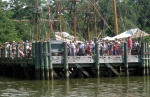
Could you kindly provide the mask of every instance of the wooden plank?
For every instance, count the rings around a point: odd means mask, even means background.
[[[109,68],[119,77],[120,77],[120,75],[118,71],[113,67],[109,64],[107,63],[104,64]]]

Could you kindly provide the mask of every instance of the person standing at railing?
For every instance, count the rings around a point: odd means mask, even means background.
[[[113,55],[117,55],[118,46],[118,42],[114,42],[113,49]]]
[[[132,41],[131,37],[128,37],[128,41],[127,39],[128,45],[128,54],[131,55],[132,45]]]
[[[71,52],[71,56],[75,56],[76,52],[76,47],[74,42],[71,42],[70,44]]]
[[[85,54],[85,48],[83,43],[79,43],[79,56],[84,56]]]
[[[89,45],[88,41],[85,41],[84,45],[86,56],[88,53],[88,43]]]
[[[16,55],[16,42],[14,40],[11,45],[12,50],[12,54],[14,58]]]
[[[10,46],[9,42],[5,42],[4,46],[5,44],[5,57],[8,57],[9,50],[9,46]]]

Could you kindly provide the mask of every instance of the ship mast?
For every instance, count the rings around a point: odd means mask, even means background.
[[[74,26],[73,25],[74,31],[74,41],[76,41],[76,10],[77,10],[76,6],[76,2],[81,2],[81,0],[68,0],[68,2],[71,2],[73,6],[73,13],[74,15],[73,20],[73,24]]]
[[[38,0],[36,0],[36,43],[38,40]]]
[[[94,9],[93,7],[94,11],[94,27],[95,37],[97,37],[97,29],[96,22],[97,24],[96,15],[96,10],[95,9],[96,1],[94,0]]]
[[[48,27],[49,25],[48,29],[49,27],[48,32],[48,37],[46,38],[50,39],[50,30],[51,26],[50,21],[50,7],[48,5]]]
[[[114,25],[115,31],[115,35],[118,35],[118,22],[117,15],[116,4],[116,0],[113,0],[113,6],[114,18]]]

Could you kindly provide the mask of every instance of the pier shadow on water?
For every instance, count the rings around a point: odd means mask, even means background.
[[[17,80],[8,78],[0,77],[0,97],[148,97],[150,94],[150,83],[149,76],[145,76],[143,77],[133,77],[109,78],[81,79],[72,79],[66,80],[68,79],[58,80],[48,80],[50,81],[44,80]]]

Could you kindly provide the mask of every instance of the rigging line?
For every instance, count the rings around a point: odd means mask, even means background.
[[[34,25],[33,29],[33,33],[31,37],[32,37],[32,42],[34,39],[34,35],[35,37],[34,33],[36,33],[36,29],[35,31],[36,27],[35,28],[36,24],[35,21],[36,17],[36,13],[34,13],[34,18],[33,27]]]
[[[141,33],[140,34],[140,39],[138,40],[142,41],[143,39],[143,35],[145,34]],[[130,7],[130,6],[127,5],[129,9],[129,10],[132,14],[133,12]],[[142,18],[140,15],[139,16]],[[137,37],[137,36],[136,35],[136,37]]]
[[[30,31],[28,32],[30,32],[30,36],[29,41],[32,41],[31,34],[32,36],[32,32],[30,27]]]
[[[128,4],[126,4],[127,7],[126,8],[128,7],[128,10],[131,12],[132,15],[134,15],[132,10],[131,10],[131,7]],[[141,15],[139,15],[142,18]],[[136,19],[137,21],[138,19]],[[137,16],[137,13],[136,13]],[[134,26],[136,26],[134,25]],[[137,6],[137,5],[136,6]],[[138,7],[137,7],[138,8]]]
[[[53,21],[53,17],[51,23],[50,21],[50,26],[51,34],[54,36],[55,35],[53,27],[55,22]]]
[[[94,8],[98,13],[103,20],[106,25],[107,25],[109,29],[111,29],[107,22],[105,20],[96,7],[97,6],[93,6],[95,5],[90,1],[92,0],[88,0],[92,5]]]
[[[55,3],[57,8],[57,11],[60,11],[60,9],[59,5],[60,1],[54,0]]]
[[[20,14],[18,18],[17,16],[18,19],[22,19],[22,16],[26,15],[26,14],[28,11],[35,12],[31,9],[27,10],[23,9],[24,11],[25,12],[21,13],[21,16]]]
[[[29,35],[30,39],[29,37],[30,40],[28,40],[32,42],[33,41],[33,37],[34,29],[33,27],[34,23],[33,25],[29,24],[31,25],[30,28],[30,37]]]
[[[118,8],[118,12],[120,15],[121,21],[121,25],[123,25],[122,28],[123,26],[123,30],[125,30],[125,25],[124,20],[122,14],[122,12],[120,8]],[[120,7],[120,6],[119,5],[119,7]]]

